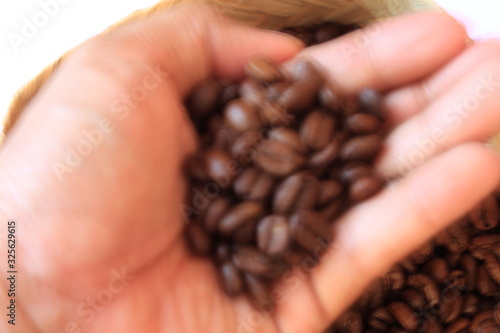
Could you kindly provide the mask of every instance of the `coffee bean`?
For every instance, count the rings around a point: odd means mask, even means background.
[[[318,150],[324,148],[331,140],[333,136],[335,127],[335,122],[333,118],[325,113],[320,111],[313,111],[307,115],[303,122],[300,130],[300,134],[303,142],[309,147],[314,150]]]
[[[484,260],[486,256],[494,251],[496,245],[500,243],[500,234],[485,234],[487,235],[482,235],[474,237],[469,244],[468,248],[471,254],[477,259]]]
[[[447,288],[462,291],[467,289],[466,283],[466,279],[464,271],[460,270],[454,270],[449,273],[444,282]]]
[[[307,153],[308,149],[301,139],[299,133],[291,129],[279,127],[280,128],[273,128],[268,134],[268,139],[285,144],[290,147],[294,149],[298,153],[303,154]]]
[[[343,27],[337,24],[333,23],[328,23],[324,24],[315,31],[314,36],[315,43],[319,43],[318,44],[326,42],[331,40],[341,35],[344,31]]]
[[[283,254],[290,242],[290,237],[289,222],[284,216],[276,215],[269,215],[258,222],[257,233],[257,241],[259,249],[263,252],[271,256],[275,256]]]
[[[258,203],[251,201],[245,201],[230,209],[222,218],[219,224],[219,231],[224,235],[229,235],[245,224],[255,222],[262,216],[264,211],[262,206]]]
[[[462,309],[463,302],[463,298],[461,294],[453,290],[449,289],[443,292],[441,296],[442,296],[442,302],[440,303],[439,316],[442,323],[447,324],[451,323],[457,320],[461,313]]]
[[[479,297],[475,294],[466,294],[464,295],[463,314],[467,316],[472,316],[478,312],[479,310],[479,305],[480,301]]]
[[[211,179],[217,183],[217,185],[223,188],[229,188],[234,178],[235,174],[233,171],[234,167],[233,161],[230,156],[226,151],[219,149],[211,149],[205,152],[204,164],[208,174]]]
[[[229,247],[227,243],[219,243],[216,248],[215,251],[216,259],[220,262],[224,262],[230,259],[230,251]]]
[[[405,275],[402,269],[396,268],[394,268],[384,275],[381,279],[382,288],[384,292],[393,291],[399,290],[403,288],[405,284]]]
[[[362,111],[376,116],[380,119],[383,119],[384,116],[381,104],[381,97],[379,93],[371,89],[363,89],[359,94],[359,103]]]
[[[469,218],[473,226],[479,230],[489,230],[495,228],[499,223],[500,218],[498,209],[498,205],[496,200],[493,196],[489,196],[478,204],[468,215]]]
[[[468,328],[470,324],[470,320],[466,318],[460,318],[454,322],[449,325],[445,332],[448,333],[466,333],[468,332]]]
[[[240,85],[239,90],[239,94],[241,97],[241,99],[235,101],[243,101],[247,104],[249,104],[255,107],[261,105],[265,101],[266,91],[265,87],[255,80],[251,78],[247,78]]]
[[[240,226],[229,235],[231,241],[235,244],[253,244],[255,239],[256,230],[257,224],[258,219],[253,219],[245,223]]]
[[[382,188],[384,183],[379,177],[371,176],[367,176],[357,180],[350,186],[349,191],[349,198],[354,202],[359,202],[364,201],[378,193]]]
[[[274,102],[278,100],[282,93],[287,89],[290,84],[287,82],[277,82],[268,86],[267,91],[266,89],[265,99],[270,102]]]
[[[275,126],[293,126],[295,123],[295,115],[290,114],[284,107],[276,102],[265,102],[262,106],[260,110],[260,115],[261,119],[264,123],[264,125]]]
[[[275,183],[275,179],[273,177],[257,168],[248,168],[243,171],[243,173],[235,179],[234,184],[234,192],[240,197],[244,199],[252,200],[257,201],[262,201],[268,198],[272,193],[273,188]]]
[[[440,258],[435,258],[429,261],[423,266],[422,271],[423,272],[433,279],[438,283],[440,283],[444,281],[448,275],[449,274],[449,270],[447,262],[444,259]]]
[[[278,99],[277,102],[284,107],[286,111],[295,114],[299,114],[304,113],[307,109],[311,107],[315,101],[318,91],[317,85],[314,81],[308,80],[293,82],[282,94]]]
[[[255,158],[257,149],[261,136],[258,131],[249,131],[237,137],[237,139],[232,143],[231,148],[231,153],[235,160],[242,166],[246,166],[252,162]]]
[[[350,116],[346,119],[346,125],[350,131],[356,134],[370,134],[375,133],[378,129],[380,125],[380,121],[376,116],[369,114],[358,113]]]
[[[208,79],[198,85],[191,93],[190,97],[187,102],[187,105],[190,112],[195,119],[203,118],[214,112],[219,100],[219,96],[222,88],[220,84],[217,80],[212,79]]]
[[[321,207],[330,203],[341,195],[343,191],[343,187],[338,181],[332,180],[326,180],[319,183],[319,191],[317,200],[317,204]]]
[[[184,169],[187,175],[193,179],[197,181],[208,181],[210,178],[203,164],[203,158],[202,154],[194,154],[188,157],[185,161],[184,165]]]
[[[374,172],[372,168],[368,165],[364,163],[356,162],[352,162],[347,164],[341,169],[340,174],[340,180],[345,183],[353,183],[357,180],[361,178],[374,176]]]
[[[254,79],[263,83],[271,83],[285,79],[279,68],[277,64],[268,58],[260,56],[255,57],[251,58],[245,67],[245,73],[250,77]]]
[[[461,259],[460,263],[465,275],[466,284],[466,288],[468,292],[472,292],[473,291],[475,287],[475,283],[477,266],[476,260],[471,256],[467,254],[464,254]]]
[[[386,307],[379,307],[371,313],[368,319],[368,325],[373,329],[379,331],[387,331],[395,322],[394,316],[390,313]]]
[[[200,227],[197,223],[191,221],[191,222],[187,224],[186,229],[186,235],[189,247],[197,254],[200,255],[206,255],[211,251],[212,242],[210,237],[207,232]]]
[[[485,333],[483,332],[492,333],[500,333],[500,328],[496,324],[493,317],[493,312],[490,310],[484,311],[476,315],[471,322],[469,329],[471,333]]]
[[[380,136],[375,134],[370,135],[360,136],[351,139],[342,145],[340,152],[340,159],[344,161],[368,161],[373,159],[377,154],[382,144]]]
[[[499,284],[500,284],[500,258],[498,257],[494,254],[489,254],[485,259],[484,264],[485,270],[489,273],[490,277],[494,280]]]
[[[332,89],[328,87],[324,87],[320,92],[319,96],[321,104],[321,106],[327,109],[335,114],[340,114],[342,111],[342,100]]]
[[[258,130],[262,125],[262,123],[256,109],[253,105],[242,99],[237,100],[233,101],[227,105],[224,111],[224,115],[225,123],[236,133],[242,133],[248,131],[254,130]]]
[[[291,67],[291,74],[294,81],[299,82],[307,82],[313,85],[316,90],[320,90],[325,80],[323,75],[320,72],[316,65],[311,62],[310,60],[301,59],[294,62]]]
[[[443,329],[441,325],[437,320],[437,319],[433,317],[429,317],[423,323],[422,328],[419,330],[425,333],[439,333],[443,332]]]
[[[273,200],[273,212],[276,214],[289,214],[304,209],[312,209],[316,204],[319,193],[319,183],[316,177],[309,172],[298,172],[284,179],[278,186],[275,192]]]
[[[335,220],[337,218],[344,212],[345,206],[345,201],[342,197],[332,202],[322,209],[321,208],[320,213],[327,221],[331,222]]]
[[[220,96],[220,103],[221,105],[225,105],[229,103],[231,101],[238,98],[239,96],[239,85],[231,82],[226,82]]]
[[[232,261],[236,267],[240,269],[245,272],[260,275],[258,274],[263,274],[270,270],[273,264],[271,259],[265,255],[261,253],[256,249],[248,246],[243,246],[234,248],[232,256]]]
[[[330,235],[330,228],[327,222],[322,215],[314,211],[308,210],[303,210],[290,217],[290,228],[293,239],[302,247],[306,250],[312,253],[319,248],[319,240],[327,240]]]
[[[426,275],[418,273],[418,274],[410,275],[407,279],[407,286],[414,288],[420,291],[424,296],[429,306],[432,307],[436,306],[439,302],[439,296],[440,292],[436,282]]]
[[[488,273],[485,267],[483,266],[479,266],[477,270],[476,287],[477,290],[481,295],[489,297],[494,295],[498,292],[498,288],[493,280]]]
[[[222,285],[225,292],[230,296],[235,296],[239,294],[243,291],[243,280],[240,271],[231,262],[227,261],[222,263],[220,267],[220,274],[222,281]]]
[[[297,153],[294,148],[284,143],[272,140],[265,140],[259,145],[255,159],[255,163],[262,169],[272,175],[280,177],[287,176],[303,166],[306,162],[305,157]]]
[[[265,283],[256,276],[252,274],[248,273],[243,274],[245,284],[249,293],[251,303],[259,309],[270,310],[266,307],[270,304],[273,304],[270,299],[269,295],[269,291]]]
[[[401,302],[394,302],[388,305],[388,310],[400,325],[405,329],[411,332],[416,332],[418,328],[418,319],[416,315],[412,309],[406,304]]]
[[[403,291],[402,291],[401,295],[402,299],[403,300],[414,309],[418,311],[421,311],[427,308],[426,300],[425,299],[422,293],[414,289],[407,289]]]
[[[456,223],[454,225],[446,229],[439,234],[436,238],[438,244],[444,245],[450,252],[455,253],[460,253],[464,252],[467,248],[469,243],[469,235],[465,231],[460,224]]]
[[[329,143],[322,149],[315,152],[310,156],[308,166],[312,169],[318,169],[323,168],[327,166],[331,163],[337,158],[340,146],[339,141],[334,139]]]
[[[498,326],[499,325],[500,327],[500,300],[496,305],[493,311],[494,319]]]
[[[361,315],[358,311],[348,311],[339,317],[337,325],[338,328],[338,332],[343,333],[363,333],[363,319]]]
[[[203,212],[201,218],[200,216],[200,221],[203,221],[203,225],[207,231],[213,233],[218,227],[219,223],[224,215],[229,209],[230,203],[229,199],[222,197],[215,197]]]

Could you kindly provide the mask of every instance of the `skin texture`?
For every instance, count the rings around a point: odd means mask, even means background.
[[[257,313],[245,297],[230,299],[220,290],[212,263],[191,255],[184,244],[179,206],[187,189],[181,171],[182,159],[197,147],[195,137],[181,102],[193,85],[211,75],[232,79],[241,78],[243,65],[252,55],[263,54],[281,63],[293,57],[303,46],[294,39],[279,34],[243,27],[227,20],[205,7],[181,6],[91,40],[80,47],[63,64],[29,106],[0,151],[0,221],[18,220],[18,266],[17,327],[1,322],[2,332],[280,332],[320,332],[345,309],[371,280],[458,217],[495,188],[500,179],[500,161],[494,152],[480,143],[498,129],[499,90],[495,88],[457,128],[441,120],[448,106],[474,92],[479,78],[487,73],[500,80],[499,48],[496,40],[467,45],[464,28],[444,14],[422,14],[399,18],[302,52],[324,66],[333,86],[342,92],[352,93],[367,85],[388,92],[386,102],[393,129],[377,164],[383,174],[403,176],[377,196],[347,212],[334,227],[335,242],[308,278],[303,272],[310,271],[306,263],[278,283],[273,315]],[[53,166],[65,162],[68,150],[81,144],[85,131],[97,130],[106,119],[112,128],[76,166],[58,174]],[[405,158],[415,152],[415,145],[429,134],[429,124],[445,132],[447,140],[437,140],[435,149],[423,150],[418,163],[406,165]],[[150,70],[166,73],[141,102],[127,105],[126,96],[152,84]],[[7,281],[0,281],[0,304],[7,304]],[[122,283],[115,281],[117,272],[124,273],[130,279]],[[368,36],[367,43],[359,44],[361,34]],[[0,269],[6,271],[6,261],[1,260]]]

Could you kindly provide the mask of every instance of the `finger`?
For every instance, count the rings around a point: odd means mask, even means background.
[[[485,141],[494,135],[500,128],[500,88],[500,62],[493,58],[488,61],[484,62],[457,82],[423,111],[397,127],[387,138],[382,154],[377,164],[379,170],[389,176],[400,175],[417,166],[446,149],[467,141]]]
[[[436,99],[448,89],[456,82],[473,70],[481,64],[494,58],[498,59],[500,55],[500,41],[496,40],[490,40],[471,44],[466,50],[455,59],[443,68],[418,82],[402,87],[391,92],[384,97],[384,108],[387,112],[387,122],[389,126],[403,122],[427,107],[432,101]]]
[[[376,197],[356,207],[345,215],[336,225],[337,234],[334,245],[312,275],[312,282],[321,305],[327,315],[324,326],[339,316],[344,309],[355,300],[371,280],[381,275],[397,262],[442,229],[471,209],[478,201],[492,191],[500,177],[500,162],[497,155],[480,144],[468,144],[456,148],[429,162],[404,179],[392,185]],[[295,302],[300,307],[300,300],[291,297],[288,302]]]
[[[370,87],[380,90],[385,90],[423,78],[447,62],[465,48],[466,32],[453,18],[441,13],[426,13],[397,18],[349,34],[329,43],[304,50],[301,54],[305,56],[309,56],[318,61],[329,75],[333,88],[340,93],[354,93],[365,87]]]

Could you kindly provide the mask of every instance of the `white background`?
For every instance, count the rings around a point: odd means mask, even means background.
[[[4,116],[11,98],[17,89],[41,70],[67,50],[96,34],[136,9],[147,7],[153,4],[158,0],[13,0],[0,2],[0,120]],[[458,18],[466,24],[472,37],[477,38],[500,37],[500,21],[498,17],[499,0],[437,0],[437,2],[451,14]],[[21,30],[26,19],[32,22],[42,10],[42,3],[58,3],[58,8],[51,6],[52,15],[38,31],[34,32],[32,37],[15,48],[9,39],[9,33],[12,39],[13,34],[22,35]]]

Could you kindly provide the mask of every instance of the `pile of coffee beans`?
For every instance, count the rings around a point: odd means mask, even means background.
[[[493,195],[487,198],[468,214],[392,268],[387,274],[375,281],[351,309],[342,316],[327,332],[346,333],[377,332],[472,333],[500,333],[500,230],[498,198]]]
[[[298,60],[286,69],[264,57],[255,57],[246,64],[246,80],[236,83],[210,79],[200,84],[185,103],[200,139],[200,149],[186,161],[185,168],[190,180],[189,195],[184,208],[187,225],[186,230],[187,240],[194,253],[212,258],[220,273],[221,287],[231,296],[246,292],[258,307],[268,299],[270,283],[279,278],[293,265],[324,248],[330,240],[331,224],[347,208],[374,195],[384,187],[384,180],[374,172],[371,163],[379,151],[382,141],[381,129],[383,122],[379,95],[373,90],[364,90],[357,96],[339,96],[326,85],[325,78],[315,65],[306,60]],[[335,37],[346,29],[332,24],[326,24],[307,35],[304,29],[301,38],[308,38],[316,43]]]

